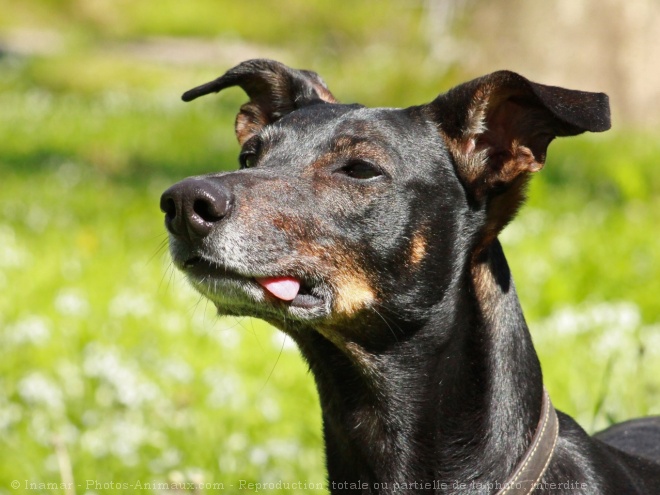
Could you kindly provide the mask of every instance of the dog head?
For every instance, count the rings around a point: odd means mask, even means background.
[[[235,130],[241,149],[239,170],[189,178],[168,189],[161,198],[174,264],[186,274],[195,288],[215,303],[222,314],[257,316],[293,333],[303,327],[343,333],[343,337],[362,338],[383,325],[383,314],[398,320],[423,320],[445,297],[476,256],[491,244],[519,207],[528,177],[544,165],[548,144],[556,137],[609,129],[608,96],[535,84],[512,72],[500,71],[458,86],[428,104],[404,109],[372,108],[338,103],[317,73],[295,70],[270,60],[252,60],[236,66],[220,78],[184,93],[185,102],[231,86],[240,86],[250,98],[237,114]]]

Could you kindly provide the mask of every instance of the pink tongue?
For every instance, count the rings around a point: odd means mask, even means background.
[[[296,296],[300,288],[300,281],[292,277],[272,277],[268,278],[256,278],[256,281],[261,285],[269,292],[276,297],[285,301],[292,301]]]

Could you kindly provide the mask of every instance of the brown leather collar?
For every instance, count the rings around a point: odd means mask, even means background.
[[[544,388],[541,416],[531,443],[524,456],[519,462],[514,471],[503,484],[497,495],[530,495],[536,488],[538,483],[548,467],[556,446],[559,428],[557,415],[546,390]]]

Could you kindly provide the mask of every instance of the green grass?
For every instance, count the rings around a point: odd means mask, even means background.
[[[312,380],[297,351],[277,332],[259,321],[217,317],[170,267],[158,199],[164,188],[185,176],[235,167],[237,150],[232,128],[235,111],[245,98],[239,90],[186,105],[178,100],[181,92],[226,70],[227,63],[179,65],[140,59],[124,45],[147,36],[217,36],[281,50],[292,65],[318,69],[339,99],[377,105],[407,105],[427,101],[465,75],[457,68],[437,68],[427,62],[418,9],[398,7],[385,12],[370,2],[358,2],[351,16],[327,0],[316,5],[290,0],[280,5],[302,19],[294,30],[283,14],[251,16],[257,5],[206,1],[159,9],[147,2],[0,1],[4,13],[0,31],[29,26],[59,30],[67,49],[51,55],[9,56],[0,60],[0,294],[0,495],[12,493],[10,481],[61,482],[68,458],[79,493],[118,493],[114,488],[86,487],[86,482],[188,481],[221,482],[229,494],[238,481],[324,481],[319,409]],[[656,134],[621,131],[562,140],[551,145],[548,163],[531,184],[528,204],[503,234],[503,242],[543,366],[546,383],[555,403],[591,431],[633,416],[660,412],[660,238],[656,234],[660,219],[660,146]],[[269,493],[305,493],[309,490],[280,489]],[[365,64],[364,50],[375,55]]]
[[[5,172],[3,186],[11,195],[3,197],[0,236],[2,255],[0,284],[5,295],[0,303],[2,359],[0,389],[3,456],[12,461],[0,465],[0,479],[58,481],[60,476],[52,442],[61,437],[74,464],[75,479],[166,479],[178,470],[189,476],[199,471],[206,480],[323,479],[319,413],[311,381],[301,360],[280,335],[260,322],[234,319],[219,320],[172,270],[161,244],[165,239],[156,200],[166,183],[158,179],[140,186],[118,183],[70,161],[29,174]]]
[[[660,169],[655,165],[660,149],[649,136],[612,133],[608,136],[587,136],[559,141],[551,146],[547,165],[532,182],[528,204],[502,235],[503,243],[543,366],[546,384],[557,406],[575,416],[586,429],[593,431],[630,417],[658,413],[660,409],[660,304],[660,240],[653,234],[660,223]]]

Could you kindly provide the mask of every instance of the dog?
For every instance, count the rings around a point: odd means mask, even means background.
[[[260,59],[243,62],[217,79],[184,93],[184,102],[237,85],[250,97],[237,114],[234,130],[241,146],[239,170],[188,178],[167,189],[160,199],[174,262],[194,287],[217,306],[219,314],[258,317],[281,329],[296,342],[314,375],[321,404],[329,489],[332,493],[629,494],[660,494],[660,417],[627,422],[590,438],[572,418],[555,410],[543,385],[541,370],[498,236],[520,207],[530,175],[543,167],[549,143],[555,138],[610,129],[608,95],[540,85],[510,71],[500,71],[459,85],[426,104],[403,109],[375,108],[339,103],[316,72],[292,69],[275,61]]]

